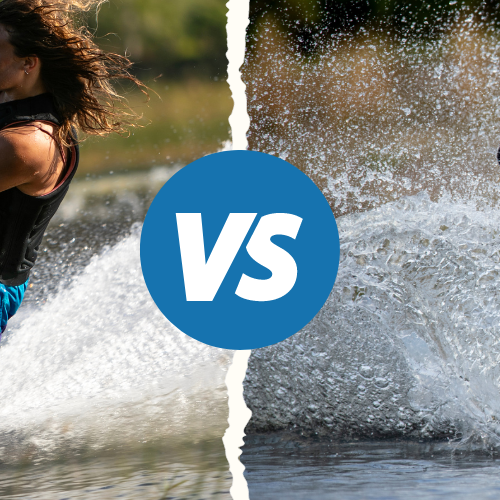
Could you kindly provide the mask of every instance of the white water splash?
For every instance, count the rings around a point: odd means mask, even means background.
[[[498,210],[500,179],[496,156],[500,111],[499,76],[500,45],[496,28],[488,24],[461,22],[459,16],[441,35],[423,41],[410,34],[391,37],[383,30],[322,39],[314,58],[298,52],[281,31],[268,20],[261,22],[244,67],[251,121],[249,147],[285,158],[308,174],[323,191],[338,218],[342,249],[338,278],[331,296],[320,313],[303,331],[279,345],[255,351],[249,361],[244,397],[254,414],[250,426],[255,431],[285,429],[337,437],[353,434],[369,437],[398,436],[421,438],[462,437],[462,442],[499,446],[499,325]]]
[[[253,413],[252,427],[254,431],[297,428],[307,433],[338,437],[354,434],[367,437],[400,436],[419,438],[439,437],[462,438],[462,442],[480,442],[489,447],[500,445],[500,407],[498,395],[500,391],[500,294],[500,243],[498,239],[499,211],[478,211],[473,207],[447,201],[432,203],[425,193],[363,214],[347,216],[338,219],[341,247],[341,262],[336,285],[323,309],[304,330],[278,345],[254,351],[245,385],[245,397]]]
[[[25,310],[11,322],[9,334],[0,351],[1,378],[0,383],[0,451],[2,461],[15,461],[28,453],[32,456],[61,455],[65,449],[98,448],[167,438],[171,440],[188,436],[191,440],[220,436],[222,430],[218,421],[226,415],[224,379],[230,359],[226,351],[210,347],[189,338],[170,324],[152,301],[142,276],[139,258],[140,229],[137,225],[132,234],[114,247],[95,257],[73,280],[72,284],[32,311]]]
[[[499,143],[500,91],[498,65],[500,61],[500,45],[496,28],[488,25],[453,24],[440,38],[425,41],[401,36],[393,40],[381,30],[353,37],[324,38],[315,57],[307,57],[297,52],[278,28],[265,21],[252,44],[255,48],[247,54],[244,72],[247,88],[251,126],[248,136],[251,149],[277,155],[286,159],[311,177],[328,199],[336,215],[367,210],[426,190],[434,201],[447,193],[462,199],[477,199],[479,204],[498,204],[499,169],[495,153]]]

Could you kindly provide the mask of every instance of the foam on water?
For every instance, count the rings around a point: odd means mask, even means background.
[[[229,352],[209,347],[191,339],[174,328],[157,309],[148,292],[141,273],[139,258],[140,227],[136,226],[130,235],[115,246],[92,258],[90,264],[74,277],[71,285],[60,290],[41,307],[21,310],[0,350],[1,379],[0,384],[0,451],[2,461],[64,453],[64,449],[98,448],[169,438],[188,436],[190,441],[222,435],[227,412],[224,378],[230,359]]]

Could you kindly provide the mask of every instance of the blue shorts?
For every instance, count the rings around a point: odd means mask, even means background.
[[[17,311],[24,297],[24,294],[28,285],[28,279],[24,284],[17,286],[6,286],[0,283],[0,335],[5,330],[8,321]]]

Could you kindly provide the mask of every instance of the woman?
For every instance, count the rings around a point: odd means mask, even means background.
[[[94,44],[88,31],[74,25],[72,16],[75,12],[88,10],[93,2],[48,3],[42,0],[1,0],[0,5],[0,332],[4,331],[9,318],[15,314],[22,300],[44,231],[67,191],[78,165],[77,127],[86,133],[102,135],[124,131],[132,114],[115,105],[120,99],[109,82],[120,77],[129,80],[140,86],[144,86],[128,72],[131,62],[125,57],[102,51]]]

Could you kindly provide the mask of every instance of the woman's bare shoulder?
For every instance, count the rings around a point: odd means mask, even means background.
[[[47,162],[52,163],[58,150],[55,140],[52,136],[53,132],[53,128],[48,124],[36,122],[27,124],[19,125],[0,130],[0,154],[2,158],[9,158],[13,161],[19,162],[26,168],[36,171],[40,168],[46,166]]]
[[[49,124],[33,122],[29,124],[17,125],[0,131],[0,192],[13,187],[17,187],[28,195],[39,195],[50,191],[57,182],[64,163],[59,152],[59,148],[52,134],[53,129]]]

